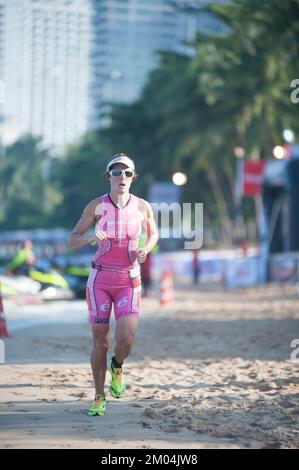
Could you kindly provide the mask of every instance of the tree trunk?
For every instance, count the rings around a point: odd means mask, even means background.
[[[233,207],[234,228],[236,235],[238,239],[245,239],[247,236],[247,231],[243,213],[242,211],[241,198],[239,199],[236,193],[235,189],[236,185],[234,177],[233,172],[226,169],[225,174],[229,182],[229,188],[231,200]]]
[[[232,246],[233,238],[233,225],[230,219],[224,195],[218,179],[216,171],[212,168],[208,168],[206,174],[213,193],[215,199],[220,221],[221,227],[221,239],[222,243],[226,246]]]

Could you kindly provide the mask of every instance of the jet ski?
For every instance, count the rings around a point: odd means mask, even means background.
[[[40,266],[36,264],[35,268],[30,269],[29,274],[30,279],[39,283],[41,295],[44,300],[55,300],[70,299],[74,297],[71,287],[68,282],[66,278],[53,268],[47,269]]]
[[[36,265],[28,268],[26,275],[18,273],[11,275],[1,275],[0,278],[2,296],[12,298],[31,296],[35,296],[42,300],[57,300],[72,299],[74,295],[68,282],[60,273],[53,269]]]

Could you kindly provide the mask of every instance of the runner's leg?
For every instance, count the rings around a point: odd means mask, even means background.
[[[95,394],[104,394],[104,389],[105,379],[107,367],[107,353],[109,348],[110,340],[109,328],[109,324],[102,324],[98,325],[92,325],[93,343],[93,348],[91,354],[91,365],[95,386]]]
[[[130,315],[126,316],[120,316],[117,320],[115,335],[115,343],[116,341],[115,350],[115,357],[118,363],[122,363],[129,355],[132,349],[133,345],[138,322],[138,317],[135,315]]]

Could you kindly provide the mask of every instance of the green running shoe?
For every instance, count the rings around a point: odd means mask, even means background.
[[[111,384],[109,390],[111,394],[114,398],[121,398],[123,395],[125,391],[125,386],[123,378],[122,368],[112,368],[112,363],[110,362],[109,366],[109,370],[111,374]]]
[[[98,415],[100,416],[104,416],[106,409],[106,402],[105,395],[101,394],[97,394],[94,401],[93,405],[88,411],[88,416],[94,416]]]

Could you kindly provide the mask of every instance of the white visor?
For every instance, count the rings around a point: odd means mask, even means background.
[[[110,161],[107,166],[107,172],[108,172],[112,165],[116,164],[117,163],[122,163],[128,167],[128,168],[134,172],[135,170],[134,162],[131,159],[124,155],[119,155]]]

